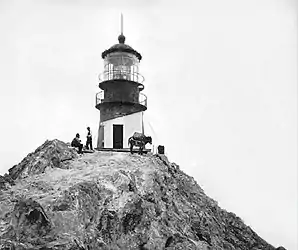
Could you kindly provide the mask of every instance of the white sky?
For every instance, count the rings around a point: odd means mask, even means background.
[[[283,245],[289,250],[298,248],[297,236],[297,6],[295,0],[189,0],[183,1],[157,0],[111,1],[57,1],[10,1],[0,0],[0,104],[1,124],[0,173],[4,174],[8,169],[19,162],[29,153],[33,151],[47,139],[60,139],[69,142],[77,132],[84,134],[87,125],[96,133],[99,120],[99,111],[95,109],[95,93],[99,91],[97,84],[97,76],[103,69],[102,52],[117,42],[120,28],[120,12],[124,13],[124,31],[126,42],[142,54],[140,69],[146,80],[144,93],[148,96],[148,109],[145,115],[154,129],[156,135],[152,134],[157,142],[164,145],[169,159],[179,164],[184,171],[193,176],[209,196],[218,201],[220,206],[237,214],[262,237],[275,246]]]

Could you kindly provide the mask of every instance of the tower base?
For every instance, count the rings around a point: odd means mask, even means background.
[[[98,149],[102,148],[106,148],[121,149],[129,148],[128,139],[136,132],[143,133],[143,120],[142,122],[143,117],[142,112],[138,112],[132,114],[100,122],[98,133],[98,140],[97,147]]]
[[[119,149],[113,148],[95,148],[95,150],[100,151],[116,152],[130,152],[130,149],[128,148],[123,148]],[[143,153],[146,154],[152,151],[150,150],[152,149],[143,149]],[[134,148],[133,151],[133,153],[138,153],[139,151],[139,149],[138,148]]]

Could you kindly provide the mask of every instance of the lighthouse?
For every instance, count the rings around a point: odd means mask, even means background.
[[[121,17],[121,33],[118,37],[118,43],[103,52],[101,57],[104,61],[104,70],[99,76],[99,87],[101,91],[96,94],[96,103],[95,107],[100,111],[100,121],[99,123],[97,149],[119,149],[128,148],[128,138],[132,136],[135,132],[144,133],[143,118],[143,113],[147,108],[147,97],[142,92],[144,89],[144,78],[139,72],[139,64],[142,58],[141,54],[125,43],[125,37],[123,34],[123,22]]]

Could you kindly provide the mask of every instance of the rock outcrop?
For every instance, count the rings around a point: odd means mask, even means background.
[[[0,175],[0,190],[2,189],[6,190],[11,187],[11,184],[12,186],[14,184],[14,180],[7,174],[6,174],[3,176]]]
[[[71,160],[77,157],[76,150],[72,148],[69,148],[67,144],[61,141],[57,140],[49,141],[47,140],[44,144],[37,148],[34,152],[29,154],[18,164],[9,169],[9,176],[14,180],[18,178],[23,178],[31,175],[44,173],[46,168],[68,168],[70,161]]]
[[[215,201],[208,197],[193,178],[182,172],[177,165],[169,162],[165,156],[148,154],[143,156],[117,152],[97,152],[80,156],[60,140],[47,141],[34,152],[30,154],[19,164],[9,170],[9,175],[0,178],[0,250],[31,250],[35,249],[44,250],[96,250],[137,249],[141,250],[160,249],[196,249],[201,250],[214,249],[272,250],[276,249],[261,238],[237,216],[220,208]]]

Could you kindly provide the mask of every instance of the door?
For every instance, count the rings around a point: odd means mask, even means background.
[[[113,125],[113,148],[119,149],[123,148],[123,125]]]

